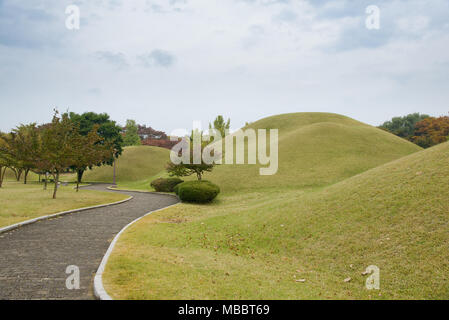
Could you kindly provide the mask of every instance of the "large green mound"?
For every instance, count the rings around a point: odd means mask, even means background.
[[[123,183],[136,182],[151,178],[163,170],[165,165],[169,159],[169,150],[162,148],[150,146],[134,146],[124,148],[124,151],[117,161],[116,166],[116,178],[118,184]],[[103,166],[94,168],[85,172],[83,179],[86,182],[103,182],[112,183],[113,179],[113,166]]]
[[[220,185],[224,192],[287,188],[321,187],[337,182],[388,162],[421,150],[421,148],[403,139],[381,130],[341,115],[325,113],[294,113],[278,115],[260,120],[243,129],[279,129],[279,168],[276,175],[268,176],[259,175],[260,165],[218,165],[212,174],[206,174],[206,178]]]
[[[105,283],[118,298],[277,299],[326,298],[369,298],[373,299],[394,298],[433,298],[446,299],[449,295],[447,281],[449,254],[449,187],[449,142],[386,164],[316,192],[287,191],[276,193],[255,193],[226,195],[214,206],[184,205],[156,213],[143,219],[123,235],[108,265]],[[366,275],[361,274],[370,264],[380,268],[380,290],[366,290],[365,285]]]

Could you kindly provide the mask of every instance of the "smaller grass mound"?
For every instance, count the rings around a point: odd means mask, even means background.
[[[179,184],[176,189],[176,192],[181,200],[185,202],[200,203],[206,203],[210,202],[215,199],[220,192],[220,188],[216,185],[208,181],[189,181]]]
[[[124,148],[124,152],[118,159],[116,163],[116,180],[119,186],[122,184],[126,185],[130,184],[133,189],[138,187],[131,184],[146,185],[148,189],[149,183],[153,180],[155,175],[164,170],[165,165],[169,160],[169,150],[162,148],[150,146],[135,146]],[[103,166],[94,168],[85,172],[83,179],[86,182],[96,182],[113,183],[113,166]]]

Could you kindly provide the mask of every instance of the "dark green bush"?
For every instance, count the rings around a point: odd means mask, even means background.
[[[173,188],[173,192],[178,195],[178,191],[180,186],[182,183],[179,184],[178,184]]]
[[[158,192],[173,192],[174,187],[178,185],[184,181],[178,178],[160,178],[151,182],[151,186]]]
[[[208,181],[189,181],[178,185],[176,189],[177,194],[181,200],[186,202],[203,203],[211,202],[220,192],[220,188],[216,185]]]

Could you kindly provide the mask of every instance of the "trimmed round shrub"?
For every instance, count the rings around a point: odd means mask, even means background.
[[[178,195],[179,187],[183,184],[181,183],[179,184],[178,184],[173,188],[173,192],[177,195]]]
[[[160,178],[151,182],[151,186],[158,192],[173,192],[175,187],[176,186],[183,182],[184,181],[178,178]]]
[[[190,181],[177,185],[177,194],[181,200],[185,202],[202,203],[207,203],[213,201],[220,192],[220,188],[216,185],[208,181]]]

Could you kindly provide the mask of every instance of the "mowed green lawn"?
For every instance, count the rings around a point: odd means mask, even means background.
[[[211,205],[206,206],[185,204],[152,214],[134,225],[122,236],[108,263],[104,279],[107,291],[115,298],[126,299],[373,299],[447,299],[449,292],[447,275],[449,271],[449,187],[449,142],[384,165],[321,190],[309,191],[290,191],[279,193],[254,193],[226,195]],[[361,274],[370,264],[380,267],[380,290],[366,290],[365,285],[366,276]]]
[[[425,151],[397,137],[342,116],[327,114],[296,114],[262,119],[260,125],[269,128],[282,126],[287,136],[280,132],[280,141],[303,139],[304,144],[293,145],[296,150],[280,146],[280,168],[291,169],[267,178],[263,184],[256,167],[253,173],[246,172],[245,166],[221,166],[205,177],[221,186],[224,191],[211,205],[196,205],[182,204],[153,214],[136,223],[122,235],[107,265],[104,281],[108,292],[117,299],[324,299],[447,298],[449,294],[446,275],[449,271],[448,217],[449,211],[447,182],[449,177],[449,143]],[[367,290],[362,272],[372,264],[381,269],[381,290]],[[321,143],[314,136],[331,139],[332,143]],[[315,132],[306,139],[302,136],[311,129]]]
[[[49,184],[47,190],[43,190],[43,186],[34,182],[25,185],[21,182],[6,181],[0,191],[0,227],[3,227],[34,218],[54,213],[91,206],[110,203],[126,199],[128,196],[115,193],[81,190],[77,193],[72,186],[60,187],[57,195],[57,199],[52,199],[53,188],[54,184]]]

